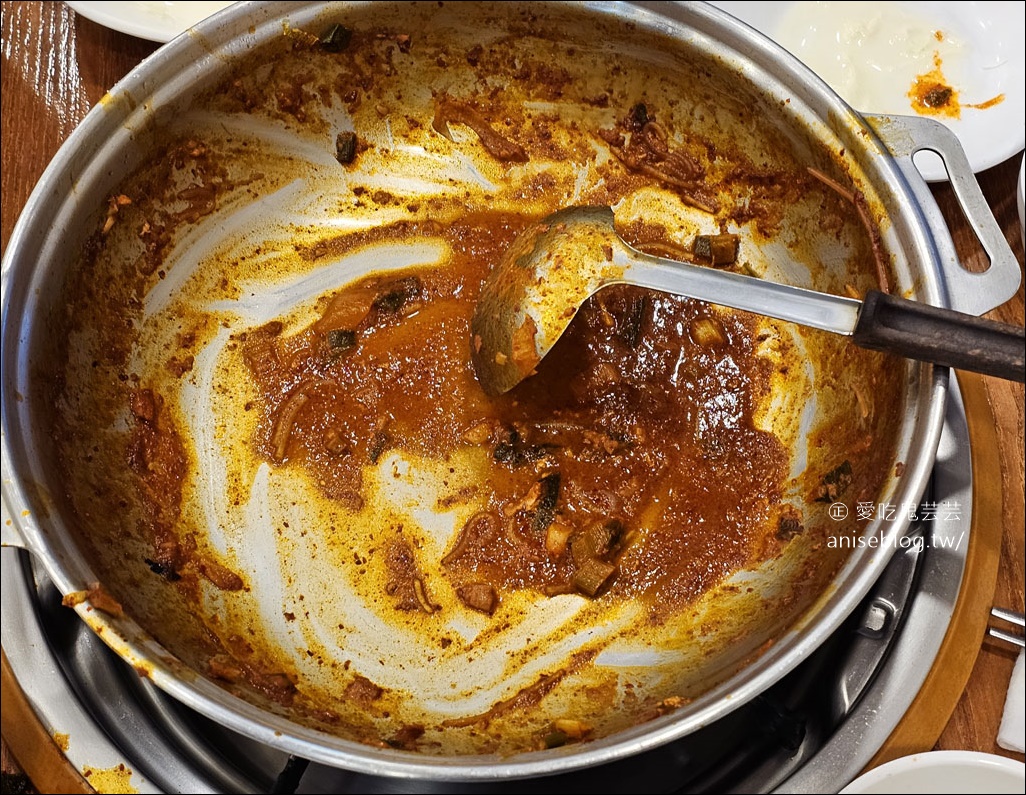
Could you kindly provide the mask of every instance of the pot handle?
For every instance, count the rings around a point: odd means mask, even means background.
[[[867,114],[863,117],[891,153],[917,200],[920,211],[934,234],[951,308],[967,314],[980,315],[1001,305],[1014,296],[1021,279],[1020,267],[979,187],[967,158],[956,135],[941,122],[926,118]],[[959,205],[988,257],[991,266],[984,273],[973,273],[963,268],[957,256],[943,217],[913,160],[913,154],[923,150],[933,151],[942,158]]]
[[[871,290],[865,296],[851,340],[855,344],[868,349],[887,351],[920,360],[985,374],[1021,383],[1025,382],[1024,355],[1026,351],[1026,335],[1022,328]]]

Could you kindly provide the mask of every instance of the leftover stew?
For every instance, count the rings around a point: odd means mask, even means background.
[[[271,466],[302,468],[325,494],[358,512],[364,504],[363,473],[391,454],[443,460],[470,451],[477,463],[475,484],[441,497],[447,508],[467,502],[479,507],[456,533],[440,562],[462,603],[489,616],[510,590],[644,600],[656,614],[681,608],[721,579],[775,548],[771,518],[779,500],[788,457],[777,437],[753,425],[753,405],[766,390],[769,367],[753,352],[758,342],[753,318],[682,298],[626,286],[608,288],[589,300],[536,374],[507,396],[487,398],[475,379],[469,357],[469,321],[481,281],[525,220],[483,216],[443,231],[459,248],[449,264],[441,268],[370,276],[325,298],[320,318],[291,334],[277,320],[240,336],[244,358],[260,393],[257,447]],[[398,609],[433,613],[436,609],[408,554],[390,551],[388,592]]]

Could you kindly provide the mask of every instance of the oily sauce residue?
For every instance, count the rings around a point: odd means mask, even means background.
[[[942,116],[955,119],[960,118],[962,108],[986,109],[1002,102],[1006,96],[1002,93],[980,103],[964,103],[960,101],[958,90],[952,86],[942,72],[942,60],[939,53],[934,53],[934,69],[917,76],[908,94],[914,110],[922,115]]]
[[[824,592],[846,554],[826,549],[825,534],[855,535],[861,527],[827,519],[825,497],[866,501],[881,493],[897,432],[904,366],[829,338],[682,299],[619,286],[595,295],[534,375],[506,396],[489,399],[473,376],[469,322],[485,273],[526,226],[569,204],[614,206],[620,234],[647,252],[780,279],[774,256],[806,265],[812,285],[834,292],[875,288],[889,267],[874,220],[882,216],[853,164],[794,123],[789,103],[770,100],[710,58],[673,58],[671,69],[629,53],[651,51],[651,36],[593,26],[582,41],[570,16],[553,26],[526,9],[510,31],[491,39],[448,4],[378,5],[374,21],[347,18],[348,45],[295,29],[244,59],[155,142],[152,159],[100,201],[96,230],[59,296],[47,397],[54,407],[53,444],[89,560],[120,606],[190,669],[264,709],[347,739],[434,754],[509,753],[549,746],[549,736],[597,739],[682,705],[757,655]],[[459,26],[424,21],[449,13]]]
[[[129,794],[139,792],[131,783],[132,771],[123,764],[108,768],[98,768],[87,765],[83,767],[82,774],[89,784],[95,791],[105,793],[122,793]]]
[[[497,260],[523,221],[484,215],[452,225],[445,233],[456,253],[449,267],[369,277],[330,296],[319,320],[289,337],[276,322],[245,335],[243,354],[263,396],[257,446],[274,467],[303,467],[326,494],[358,510],[365,501],[361,472],[391,450],[444,461],[466,447],[480,450],[476,504],[486,506],[466,523],[442,562],[466,606],[489,614],[503,594],[517,589],[646,599],[662,613],[689,603],[762,550],[773,506],[778,502],[787,456],[777,438],[752,426],[752,405],[766,385],[766,367],[754,354],[752,319],[685,299],[624,286],[609,288],[591,298],[535,374],[506,396],[486,398],[469,365],[469,320],[488,264]],[[388,591],[398,609],[433,612],[433,602],[400,537],[391,545]]]

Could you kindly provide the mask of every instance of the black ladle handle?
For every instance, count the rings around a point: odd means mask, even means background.
[[[984,374],[1022,383],[1026,380],[1026,333],[1023,328],[993,321],[892,296],[876,291],[869,291],[865,297],[851,340],[860,347],[893,353],[918,360]]]

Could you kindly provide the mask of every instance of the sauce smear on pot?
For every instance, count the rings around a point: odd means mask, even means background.
[[[585,304],[566,336],[533,376],[508,395],[490,399],[481,392],[469,363],[469,319],[488,264],[497,260],[522,221],[482,216],[444,231],[456,253],[447,267],[371,276],[324,298],[322,316],[302,330],[286,335],[277,321],[243,334],[243,355],[262,396],[256,446],[273,467],[301,467],[323,492],[359,513],[365,502],[362,473],[391,451],[444,461],[457,454],[474,458],[477,483],[444,494],[443,506],[478,505],[448,548],[441,565],[466,606],[490,614],[509,591],[529,588],[547,595],[579,593],[592,597],[643,598],[656,614],[678,609],[770,548],[771,508],[778,503],[788,457],[778,439],[753,425],[752,407],[767,385],[768,366],[754,354],[752,319],[680,298],[626,286],[607,289]],[[434,612],[421,578],[396,574],[386,586],[399,609]]]
[[[890,264],[877,223],[880,203],[841,142],[803,126],[790,99],[767,95],[736,68],[652,29],[566,4],[401,4],[356,4],[302,29],[288,25],[237,58],[137,138],[147,155],[96,198],[90,236],[50,304],[49,355],[39,357],[52,452],[62,474],[54,499],[110,598],[186,667],[273,715],[362,743],[437,755],[508,754],[608,736],[685,705],[754,661],[814,609],[850,552],[829,542],[863,533],[854,505],[885,493],[900,423],[906,365],[824,334],[675,297],[620,286],[595,295],[533,377],[499,399],[485,396],[471,367],[469,322],[485,273],[526,226],[569,204],[611,205],[623,238],[644,251],[857,296],[880,283]],[[843,522],[827,512],[834,501],[854,508]]]

